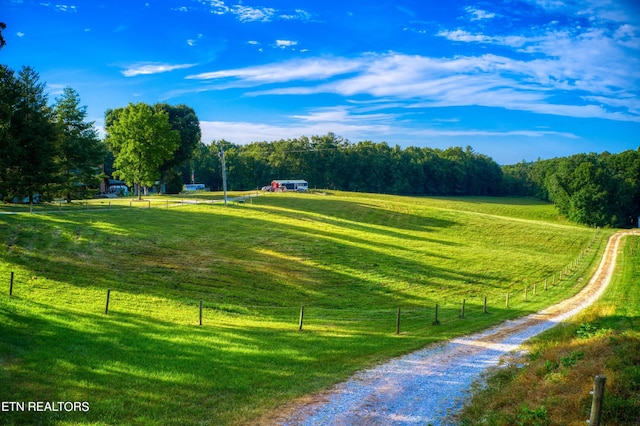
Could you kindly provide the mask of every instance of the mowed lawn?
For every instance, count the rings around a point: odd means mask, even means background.
[[[1,424],[247,424],[298,397],[328,387],[364,367],[437,341],[531,312],[578,291],[593,270],[609,232],[570,224],[557,216],[554,206],[527,199],[479,198],[421,198],[332,192],[303,194],[270,194],[227,206],[202,204],[167,208],[95,210],[29,215],[0,215],[0,401],[37,402],[88,402],[90,411],[0,411]],[[439,325],[433,325],[436,303],[439,307]],[[13,295],[9,297],[10,273],[14,272]],[[305,306],[303,326],[299,331],[301,306]],[[107,288],[110,292],[109,313],[105,314]],[[402,325],[397,333],[398,307]],[[204,308],[200,327],[199,304]],[[488,309],[482,312],[486,296]],[[466,311],[461,319],[463,299]]]

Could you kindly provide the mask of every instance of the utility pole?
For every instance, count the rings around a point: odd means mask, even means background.
[[[227,190],[226,169],[226,164],[225,160],[224,149],[221,149],[221,151],[219,154],[220,158],[221,156],[222,166],[223,190],[224,196],[224,205],[227,206]]]

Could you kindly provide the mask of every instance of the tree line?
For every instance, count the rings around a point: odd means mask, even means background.
[[[406,148],[368,141],[352,143],[329,132],[323,136],[304,137],[270,142],[256,142],[246,145],[235,145],[223,140],[213,142],[209,145],[199,144],[190,163],[191,170],[184,169],[185,176],[192,173],[198,181],[213,189],[221,189],[222,183],[219,153],[224,149],[227,162],[227,177],[229,188],[238,189],[259,188],[275,179],[303,179],[308,181],[311,187],[364,192],[427,196],[530,196],[555,204],[559,212],[573,222],[596,226],[626,227],[637,226],[640,213],[640,150],[630,150],[615,154],[604,152],[599,154],[593,153],[500,166],[488,156],[476,152],[470,147],[454,147],[443,149],[410,147]]]
[[[612,154],[607,152],[583,154],[528,163],[524,162],[502,167],[504,192],[509,195],[532,196],[555,204],[559,212],[573,222],[597,226],[626,227],[637,226],[640,213],[640,149],[624,151],[618,154]]]
[[[99,166],[104,158],[105,150],[93,123],[86,121],[86,108],[80,106],[79,94],[70,87],[65,88],[53,105],[49,105],[44,83],[40,83],[38,73],[30,67],[24,67],[17,73],[5,66],[0,64],[0,193],[3,200],[27,200],[30,204],[38,199],[45,201],[57,196],[68,199],[86,196],[90,188],[98,184]]]
[[[68,201],[90,197],[98,192],[102,182],[114,177],[124,180],[128,185],[136,187],[140,197],[142,188],[148,187],[160,180],[162,188],[169,187],[169,191],[178,192],[182,187],[181,166],[190,159],[193,151],[201,139],[199,121],[193,109],[184,105],[157,104],[152,106],[141,103],[107,111],[105,115],[106,138],[100,138],[94,122],[87,120],[86,106],[81,106],[79,93],[67,86],[53,104],[49,104],[46,85],[40,81],[38,73],[32,67],[24,67],[17,73],[4,65],[0,65],[0,200],[31,203],[63,198]]]
[[[213,189],[219,189],[222,185],[219,153],[224,149],[227,165],[227,178],[229,189],[255,189],[268,184],[275,179],[305,179],[312,187],[350,191],[413,195],[501,195],[502,172],[499,165],[487,156],[476,152],[471,148],[452,147],[444,150],[428,148],[389,146],[386,142],[377,143],[366,141],[353,143],[332,133],[326,135],[306,137],[268,142],[256,142],[245,145],[235,145],[224,140],[214,141],[209,145],[201,144],[195,151],[190,164],[192,173],[197,181]]]

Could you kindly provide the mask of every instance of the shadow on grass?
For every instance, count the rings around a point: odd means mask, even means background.
[[[452,312],[444,312],[442,326],[431,326],[428,317],[416,318],[398,337],[388,330],[353,330],[341,322],[334,326],[314,325],[300,333],[293,324],[251,325],[245,326],[223,322],[204,326],[182,325],[121,311],[112,311],[109,315],[76,313],[42,304],[5,298],[0,304],[1,365],[0,401],[89,402],[90,412],[21,412],[3,413],[2,424],[55,424],[59,422],[114,424],[156,424],[160,425],[227,424],[246,421],[290,399],[316,391],[348,377],[356,371],[375,362],[413,350],[440,339],[449,338],[468,328],[464,321],[474,321],[474,330],[482,329],[497,318],[521,315],[521,312],[495,309],[487,316],[474,312],[467,320],[449,318]]]
[[[25,315],[24,305],[19,308],[13,304],[0,306],[0,327],[3,371],[0,377],[0,401],[85,401],[90,403],[90,412],[23,412],[3,413],[2,424],[54,424],[61,421],[115,424],[228,424],[254,415],[264,408],[265,400],[272,400],[275,393],[285,398],[315,390],[349,374],[375,357],[381,346],[391,346],[394,340],[393,336],[345,335],[338,338],[328,335],[255,327],[222,326],[212,327],[183,326],[116,311],[108,316],[75,313],[27,302],[32,314]]]
[[[74,285],[108,288],[151,294],[180,300],[213,296],[221,303],[256,305],[283,305],[316,304],[322,306],[351,306],[364,305],[395,306],[399,303],[421,305],[433,303],[432,293],[440,290],[428,288],[433,280],[479,283],[490,286],[505,279],[498,275],[474,273],[462,268],[444,268],[424,260],[433,259],[455,260],[433,250],[435,245],[401,246],[405,234],[354,222],[345,223],[329,217],[332,231],[283,222],[277,214],[255,205],[248,216],[229,215],[222,207],[205,206],[201,209],[216,209],[215,214],[196,210],[156,210],[68,215],[61,217],[5,217],[0,234],[6,240],[4,262],[18,266],[28,274]],[[352,226],[371,235],[378,233],[398,243],[374,241],[353,235]],[[406,288],[423,287],[422,295],[400,288],[389,287],[388,282],[404,282]],[[354,204],[341,201],[329,201],[338,204],[326,209],[342,212]],[[378,223],[384,222],[384,212],[372,207]],[[419,216],[408,215],[406,222],[421,221]],[[456,223],[439,220],[438,226],[449,227]]]

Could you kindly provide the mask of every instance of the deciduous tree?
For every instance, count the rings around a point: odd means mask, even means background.
[[[141,188],[153,185],[160,175],[160,167],[173,156],[180,143],[180,135],[178,131],[172,129],[167,113],[163,111],[154,111],[152,107],[143,103],[137,103],[120,109],[107,111],[105,119],[107,135],[106,142],[115,155],[114,167],[115,169],[114,176],[123,179],[127,184],[136,186],[138,193],[138,199],[142,198]]]

